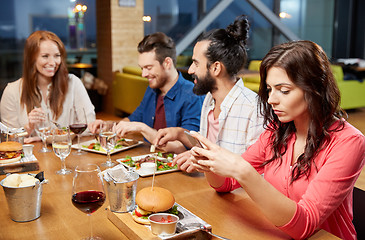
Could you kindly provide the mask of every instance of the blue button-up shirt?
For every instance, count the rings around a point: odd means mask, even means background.
[[[180,72],[177,81],[164,97],[165,118],[167,127],[181,127],[190,130],[199,131],[201,110],[203,101],[205,96],[198,96],[194,94],[192,90],[194,86],[193,83],[183,78]],[[128,117],[130,121],[135,121],[142,122],[153,128],[157,99],[159,93],[159,89],[152,89],[148,87],[140,104],[134,112]]]

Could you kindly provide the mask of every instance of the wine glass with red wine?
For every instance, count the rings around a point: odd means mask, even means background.
[[[83,132],[87,129],[87,120],[84,108],[83,108],[76,110],[76,108],[71,108],[70,111],[70,119],[69,126],[71,131],[77,135],[77,140],[78,148],[77,152],[72,153],[75,155],[82,155],[87,153],[82,151],[81,150],[80,141],[80,137]]]
[[[94,164],[84,164],[76,167],[75,174],[73,179],[72,200],[73,205],[82,212],[87,214],[89,219],[90,231],[90,237],[84,238],[89,240],[102,239],[93,235],[92,225],[91,218],[91,214],[98,210],[102,206],[105,201],[106,196],[103,185],[102,175],[100,174],[100,170],[98,166]]]

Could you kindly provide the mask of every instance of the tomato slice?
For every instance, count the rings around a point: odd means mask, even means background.
[[[88,149],[93,149],[93,148],[95,144],[96,143],[91,143],[88,147]]]
[[[136,216],[140,217],[144,216],[138,212],[136,208],[135,211]]]

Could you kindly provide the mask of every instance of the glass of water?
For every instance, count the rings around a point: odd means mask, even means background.
[[[105,149],[107,153],[107,160],[106,162],[102,164],[102,166],[111,167],[115,165],[111,160],[110,156],[112,151],[113,151],[116,144],[116,136],[115,129],[116,123],[112,121],[105,121],[101,123],[100,128],[99,136],[99,140],[101,147]]]
[[[47,148],[47,138],[49,137],[51,130],[51,125],[49,120],[49,116],[47,113],[46,116],[45,120],[40,122],[36,124],[35,129],[36,132],[39,137],[41,138],[43,145],[42,149],[38,152],[44,153],[49,152],[51,152],[51,150]]]
[[[55,173],[61,175],[66,175],[71,173],[72,171],[66,168],[65,159],[70,153],[71,151],[71,147],[72,143],[70,133],[70,131],[68,127],[63,127],[65,128],[56,128],[52,130],[52,135],[53,139],[52,140],[52,144],[53,150],[56,156],[60,158],[61,162],[61,168],[60,170]]]

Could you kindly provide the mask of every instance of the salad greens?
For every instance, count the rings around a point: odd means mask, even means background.
[[[151,158],[154,159],[154,157],[152,156],[147,156],[144,158],[136,160],[133,160],[132,157],[128,156],[126,156],[124,160],[122,162],[130,167],[134,167],[138,170],[140,168],[140,164],[144,162],[151,162]],[[172,161],[167,161],[167,162],[160,159],[158,159],[156,160],[157,168],[156,166],[156,171],[164,171],[169,170],[176,169],[178,168],[177,165],[172,166]],[[161,152],[160,152],[156,155],[163,158],[166,158],[166,156],[163,156]],[[168,158],[168,160],[172,160],[174,158],[172,157],[170,158]]]

